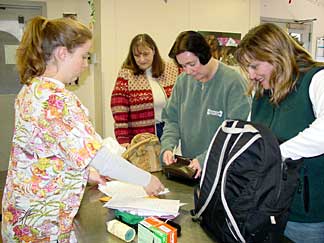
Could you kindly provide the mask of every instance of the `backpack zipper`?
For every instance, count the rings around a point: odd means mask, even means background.
[[[279,198],[281,193],[282,187],[282,180],[286,181],[288,176],[287,175],[288,171],[288,167],[286,163],[286,160],[285,160],[281,162],[281,175],[279,185],[279,189],[277,195],[277,201]]]
[[[304,166],[304,170],[303,177],[304,181],[303,182],[303,193],[304,209],[307,214],[309,211],[309,188],[308,171],[307,166]]]

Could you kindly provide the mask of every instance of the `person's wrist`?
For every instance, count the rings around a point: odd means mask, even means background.
[[[152,174],[151,174],[147,172],[147,176],[148,174],[146,182],[144,183],[144,187],[147,187],[150,183],[152,179]]]

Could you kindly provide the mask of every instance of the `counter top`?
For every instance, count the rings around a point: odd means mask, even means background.
[[[123,241],[106,231],[106,222],[114,218],[113,210],[103,207],[103,203],[98,200],[101,197],[105,195],[97,189],[97,186],[87,186],[79,211],[74,221],[75,229],[78,240],[78,243],[122,243]],[[193,186],[186,185],[177,181],[169,180],[160,172],[154,173],[170,191],[170,192],[165,195],[159,197],[161,198],[172,199],[176,199],[183,203],[188,203],[181,207],[179,216],[174,221],[181,225],[181,235],[178,239],[178,243],[202,242],[205,243],[214,242],[202,229],[199,224],[192,221],[191,219],[190,210],[193,209]],[[6,172],[0,171],[0,189],[2,189],[4,185]],[[133,242],[137,243],[137,236]]]
[[[103,203],[98,200],[101,197],[105,195],[99,191],[96,186],[88,186],[81,204],[79,212],[75,219],[75,227],[78,240],[79,243],[93,243],[91,242],[100,243],[122,243],[123,241],[111,234],[107,232],[105,223],[114,218],[113,211],[103,207]],[[181,235],[178,239],[178,243],[201,242],[207,243],[214,242],[202,229],[199,224],[192,221],[191,219],[190,210],[193,209],[193,186],[186,185],[177,181],[169,180],[159,171],[156,175],[170,191],[170,192],[165,195],[159,197],[161,198],[172,199],[176,199],[183,203],[188,203],[181,207],[179,216],[174,221],[181,225]],[[137,242],[137,237],[136,239],[132,242]]]

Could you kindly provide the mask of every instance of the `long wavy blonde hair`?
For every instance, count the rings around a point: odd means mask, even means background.
[[[306,71],[315,66],[319,66],[324,65],[323,63],[317,62],[312,58],[312,56],[283,29],[275,24],[269,23],[265,23],[252,28],[244,37],[240,43],[236,52],[235,51],[235,56],[239,64],[245,73],[248,74],[248,65],[253,61],[261,61],[270,63],[274,67],[269,81],[271,89],[271,95],[270,102],[277,105],[294,89],[297,81],[301,73]],[[263,96],[264,90],[262,86],[257,82],[249,82],[248,94],[251,95],[254,90],[256,98]]]
[[[20,44],[16,53],[16,57],[17,67],[21,83],[26,84],[30,82],[31,78],[42,75],[46,69],[47,62],[51,59],[54,49],[60,46],[64,46],[72,53],[75,49],[77,47],[85,43],[92,38],[92,33],[86,26],[75,20],[68,18],[62,18],[50,20],[41,16],[37,16],[30,20],[27,25]]]

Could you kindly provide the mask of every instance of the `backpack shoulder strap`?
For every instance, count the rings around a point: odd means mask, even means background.
[[[233,235],[236,239],[239,239],[239,242],[245,242],[245,240],[242,234],[241,233],[237,223],[228,205],[225,195],[226,180],[227,176],[228,170],[232,164],[235,160],[237,158],[243,153],[254,143],[259,139],[262,137],[259,133],[255,133],[254,129],[253,128],[253,132],[248,134],[247,133],[246,131],[242,131],[242,132],[238,137],[232,147],[226,164],[223,170],[222,176],[220,184],[220,189],[221,201],[227,216],[226,220],[227,224]],[[243,134],[250,135],[248,136],[243,136]]]
[[[226,120],[217,130],[209,146],[205,160],[200,183],[200,195],[195,210],[196,214],[195,216],[199,218],[207,207],[212,198],[217,186],[222,180],[222,170],[226,168],[228,162],[233,161],[261,136],[258,134],[258,130],[253,127],[250,123],[244,121],[232,120]],[[245,133],[249,133],[251,136],[241,136]]]
[[[202,174],[199,187],[200,189],[199,196],[195,206],[195,217],[199,218],[204,211],[208,205],[216,189],[218,182],[220,178],[220,174],[222,169],[222,166],[229,142],[232,134],[228,134],[222,131],[222,127],[226,125],[224,121],[223,124],[218,128],[213,137],[210,144],[205,158],[204,165],[202,170]]]
[[[200,183],[200,195],[195,208],[195,216],[199,218],[204,211],[207,207],[213,196],[217,186],[222,177],[221,173],[223,169],[225,160],[226,162],[235,155],[231,152],[239,140],[243,133],[257,134],[258,130],[248,123],[243,121],[233,120],[225,120],[222,124],[218,129],[213,137],[208,149],[206,157],[204,162],[204,166],[202,171],[202,175]],[[238,144],[242,147],[244,144],[250,142],[245,140],[245,142]],[[241,150],[240,153],[244,152],[244,150]],[[229,154],[233,154],[230,157]],[[238,156],[237,152],[236,156]]]

